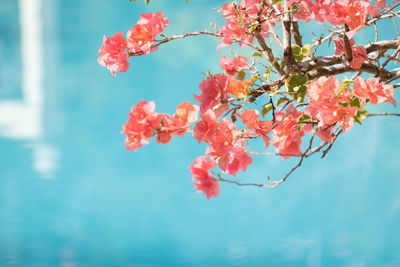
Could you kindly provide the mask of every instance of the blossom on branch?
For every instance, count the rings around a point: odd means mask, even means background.
[[[365,47],[363,46],[354,46],[355,42],[353,39],[349,39],[353,58],[349,65],[354,69],[360,69],[362,65],[362,63],[368,60],[368,58]],[[342,38],[334,38],[333,40],[335,44],[335,55],[339,55],[346,52],[345,45],[345,44]]]
[[[240,46],[231,46],[233,58],[222,56],[219,61],[223,74],[213,74],[209,71],[199,85],[200,94],[192,94],[201,107],[188,102],[183,102],[177,106],[175,114],[159,113],[155,112],[155,103],[142,100],[132,107],[128,120],[121,130],[126,135],[125,146],[127,150],[135,150],[149,143],[153,136],[157,143],[167,144],[174,136],[182,137],[189,132],[198,142],[207,144],[205,155],[196,158],[190,168],[195,188],[209,199],[220,194],[220,182],[274,188],[286,180],[302,163],[304,159],[321,151],[323,157],[330,151],[338,136],[351,130],[355,122],[361,124],[366,117],[393,115],[400,117],[399,113],[386,113],[372,114],[367,112],[368,104],[390,103],[396,107],[394,88],[399,87],[400,69],[392,67],[399,61],[400,41],[396,36],[391,40],[379,41],[378,26],[375,27],[375,40],[366,45],[356,45],[351,37],[363,27],[367,27],[379,21],[400,16],[400,5],[382,0],[371,1],[363,0],[294,0],[276,1],[242,0],[224,4],[220,10],[226,22],[219,30],[215,25],[215,31],[199,31],[155,39],[169,23],[162,12],[142,14],[138,22],[128,32],[127,39],[119,32],[110,37],[104,36],[98,59],[99,64],[107,67],[114,76],[118,72],[124,72],[129,68],[128,57],[148,54],[167,42],[192,36],[203,35],[213,36],[223,41],[218,48],[235,44]],[[265,184],[242,183],[222,178],[220,173],[210,173],[213,168],[227,175],[236,176],[239,171],[245,172],[253,161],[252,155],[277,155],[284,159],[299,157],[298,163],[280,180],[267,179]],[[304,23],[298,23],[299,20],[306,22],[314,21],[329,22],[333,25],[322,24],[329,32],[307,43],[301,32]],[[316,50],[332,40],[335,44],[335,55],[325,55]],[[262,147],[266,152],[248,151],[249,140],[263,139]],[[353,78],[339,81],[337,77],[348,74]],[[271,143],[277,152],[269,152]],[[316,135],[320,140],[314,144]],[[279,44],[274,47],[271,40]],[[249,48],[240,51],[245,45]]]
[[[396,102],[393,97],[394,93],[394,90],[392,85],[385,84],[381,82],[376,78],[370,78],[365,81],[361,77],[357,77],[354,83],[354,93],[358,98],[364,102],[368,99],[374,105],[385,102],[388,102],[392,104],[396,107]]]
[[[169,22],[168,18],[163,18],[163,12],[154,13],[148,13],[142,14],[138,22],[133,28],[129,30],[127,35],[128,43],[128,49],[132,52],[142,52],[147,55],[151,52],[156,50],[158,48],[152,46],[155,40],[156,35],[162,32],[164,28],[168,26]]]
[[[116,72],[125,72],[129,69],[129,64],[127,61],[128,57],[128,53],[126,51],[127,46],[127,42],[123,36],[121,32],[119,32],[110,37],[103,36],[103,45],[99,50],[99,54],[98,63],[102,66],[107,67],[114,76],[116,75]]]
[[[200,156],[194,160],[193,164],[189,167],[192,175],[192,179],[196,181],[195,186],[197,190],[202,192],[206,195],[207,199],[218,196],[220,192],[220,188],[217,180],[209,173],[210,169],[216,168],[216,164],[213,160],[206,156]]]
[[[231,62],[230,59],[228,57],[224,56],[222,56],[220,62],[220,67],[225,71],[227,75],[232,76],[236,75],[237,73],[238,72],[244,69],[247,63],[248,58],[244,57],[245,56],[234,57],[234,58]]]

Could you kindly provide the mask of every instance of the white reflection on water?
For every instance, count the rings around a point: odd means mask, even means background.
[[[57,164],[59,156],[58,151],[56,148],[50,145],[42,144],[38,144],[33,147],[33,168],[36,172],[40,174],[42,178],[50,178],[54,177],[54,175],[58,168],[58,164]]]
[[[58,153],[55,148],[45,144],[41,140],[43,137],[43,72],[44,67],[43,62],[43,49],[41,13],[41,0],[19,0],[21,43],[22,73],[22,101],[10,100],[0,100],[0,136],[15,139],[31,140],[33,144],[33,169],[46,178],[51,178],[57,168],[57,163]]]

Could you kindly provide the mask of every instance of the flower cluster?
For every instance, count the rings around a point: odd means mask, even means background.
[[[157,143],[167,144],[175,136],[181,137],[190,131],[197,142],[206,144],[205,155],[196,158],[190,167],[195,188],[209,199],[219,195],[221,181],[241,184],[224,178],[210,170],[217,168],[224,174],[236,176],[239,171],[245,172],[254,159],[249,155],[260,154],[249,151],[249,141],[255,139],[262,141],[264,149],[273,148],[283,160],[297,155],[301,160],[289,173],[302,164],[304,158],[322,150],[325,156],[338,136],[351,130],[355,122],[361,123],[368,115],[366,108],[367,103],[376,104],[387,102],[395,106],[394,89],[389,83],[398,79],[397,71],[386,71],[385,66],[399,55],[397,49],[391,56],[385,54],[399,46],[397,40],[374,43],[368,47],[369,59],[366,46],[356,45],[351,37],[362,28],[371,24],[370,15],[375,20],[394,15],[391,8],[381,12],[374,5],[381,9],[385,8],[386,0],[369,1],[365,0],[298,0],[276,1],[242,0],[224,4],[221,11],[226,23],[215,32],[202,31],[154,40],[168,25],[168,19],[163,18],[163,12],[142,14],[136,25],[127,32],[127,39],[119,32],[110,37],[104,36],[103,44],[99,51],[98,62],[109,69],[114,76],[119,72],[125,72],[129,67],[128,58],[137,55],[147,55],[166,42],[195,35],[206,34],[220,38],[222,42],[217,49],[238,42],[240,47],[248,45],[254,50],[250,57],[239,56],[236,51],[231,51],[234,57],[221,56],[219,63],[223,73],[215,74],[208,72],[199,85],[200,93],[193,95],[199,106],[186,102],[179,104],[174,115],[155,112],[155,103],[142,100],[132,107],[127,123],[123,126],[122,133],[126,135],[125,146],[127,150],[135,150],[149,143],[149,139],[155,137]],[[316,47],[309,44],[303,45],[297,20],[308,22],[312,20],[331,23],[335,29],[330,38],[321,37],[317,47],[327,40],[335,42],[335,56],[315,57]],[[283,23],[283,35],[276,34],[273,30],[274,24],[283,18],[290,18],[293,32]],[[322,76],[328,73],[338,74],[355,71],[359,72],[355,79],[340,81],[334,76]],[[262,39],[270,34],[281,46],[283,55],[276,55],[276,49]],[[287,176],[279,181],[267,181],[274,186],[264,185],[257,186],[273,187],[286,179]],[[359,76],[366,72],[376,76],[365,80]],[[290,15],[283,14],[287,4]],[[305,139],[309,141],[308,149],[304,148]],[[352,58],[343,56],[351,50]],[[386,57],[385,63],[380,64],[382,56]],[[285,60],[292,55],[294,60]],[[294,40],[291,47],[290,42],[292,36]],[[259,44],[252,44],[256,38]],[[285,53],[291,48],[293,53]],[[334,38],[336,33],[341,38]]]
[[[300,147],[302,142],[302,138],[305,134],[306,131],[311,131],[311,126],[307,125],[300,130],[298,126],[298,120],[303,113],[295,108],[292,104],[286,109],[286,113],[276,113],[276,119],[279,124],[274,128],[273,133],[272,143],[280,154],[283,159],[287,159],[293,155],[302,155]]]
[[[200,111],[201,115],[210,109],[214,109],[218,117],[219,116],[230,107],[228,105],[223,103],[229,98],[229,91],[228,87],[229,83],[229,77],[225,75],[221,74],[217,74],[215,75],[211,75],[199,85],[201,91],[201,95],[194,95],[195,100],[201,103],[200,107]]]
[[[121,32],[119,32],[110,37],[103,36],[103,44],[99,51],[99,56],[98,61],[100,65],[107,67],[115,77],[116,72],[125,72],[129,69],[129,64],[127,61],[129,56],[128,52],[136,53],[141,52],[148,54],[158,48],[153,46],[156,35],[162,32],[165,27],[167,27],[169,22],[167,18],[163,18],[163,12],[156,13],[148,13],[142,14],[136,25],[128,31],[127,40],[124,37]]]
[[[220,67],[225,71],[227,75],[232,76],[236,75],[237,73],[238,72],[244,69],[244,67],[246,67],[248,59],[249,58],[243,57],[245,56],[234,57],[234,58],[231,62],[230,59],[228,57],[224,56],[222,56],[220,62]]]
[[[363,62],[368,60],[367,54],[364,46],[354,46],[355,42],[353,39],[349,40],[350,44],[353,58],[349,65],[354,69],[360,69],[362,65]],[[346,52],[344,40],[340,38],[334,38],[333,40],[335,44],[335,55],[339,55]]]
[[[198,106],[192,104],[188,102],[184,102],[177,106],[176,113],[172,116],[165,113],[155,113],[155,104],[153,101],[149,102],[142,100],[131,108],[131,112],[129,114],[129,119],[125,125],[123,125],[122,134],[126,134],[127,136],[125,140],[125,146],[127,150],[133,150],[137,151],[137,149],[149,143],[149,139],[156,135],[157,135],[157,143],[167,144],[171,139],[171,135],[182,137],[187,132],[190,130],[190,124],[198,120]]]
[[[221,10],[222,12],[222,17],[227,18],[227,23],[224,24],[222,29],[216,31],[223,36],[221,36],[222,44],[218,45],[218,49],[227,45],[231,45],[234,40],[240,40],[239,45],[242,47],[249,43],[252,43],[254,39],[252,32],[257,28],[260,33],[263,37],[267,37],[271,27],[274,25],[277,20],[271,6],[265,4],[257,0],[242,0],[240,4],[235,1],[223,5]],[[267,20],[260,18],[265,16],[269,16]]]
[[[105,35],[103,38],[103,44],[99,51],[99,55],[98,62],[101,66],[105,67],[106,66],[115,77],[116,72],[125,72],[129,69],[129,64],[127,61],[128,57],[128,53],[126,51],[127,46],[127,42],[120,31],[111,37],[107,38]]]
[[[193,163],[190,167],[190,171],[194,180],[198,183],[193,184],[199,192],[200,191],[204,193],[209,200],[212,197],[217,197],[220,192],[220,188],[218,183],[216,179],[210,174],[209,170],[215,168],[217,164],[213,160],[206,156],[201,156],[196,158]]]
[[[396,106],[396,102],[393,98],[394,91],[393,86],[381,83],[375,78],[370,78],[365,81],[360,77],[355,80],[352,92],[350,89],[340,85],[336,77],[332,76],[330,78],[322,77],[308,85],[307,95],[309,99],[309,105],[307,109],[310,115],[318,121],[319,132],[316,132],[320,138],[327,142],[332,142],[333,138],[329,133],[332,126],[338,123],[344,132],[348,132],[354,124],[354,118],[357,114],[360,105],[364,105],[368,99],[372,104],[376,104],[384,102],[389,102]],[[353,101],[357,99],[359,101]]]
[[[337,123],[341,126],[344,132],[348,132],[354,124],[354,117],[356,116],[358,108],[357,106],[350,106],[352,92],[347,88],[341,88],[338,80],[333,75],[330,78],[322,77],[308,85],[307,95],[309,99],[309,105],[307,109],[312,117],[318,121],[318,127],[325,132],[328,127],[330,131],[332,126]],[[325,141],[332,141],[332,137],[328,138],[325,137]]]
[[[248,137],[249,137],[254,133],[243,130],[238,130],[233,122],[229,119],[225,118],[218,122],[218,119],[212,110],[209,110],[201,115],[201,121],[198,122],[193,129],[194,133],[194,138],[200,142],[202,141],[210,145],[206,150],[207,154],[214,158],[223,172],[234,176],[240,170],[245,171],[252,162],[252,158],[247,153],[245,146]]]
[[[375,105],[380,103],[387,102],[391,103],[392,105],[396,106],[396,103],[393,97],[394,93],[394,89],[392,85],[382,83],[376,78],[370,78],[365,81],[361,77],[357,77],[354,83],[353,89],[354,91],[354,95],[360,99],[364,104],[368,99],[370,103]]]
[[[292,9],[295,10],[294,18],[298,20],[303,20],[307,22],[313,19],[322,22],[327,21],[335,25],[343,25],[345,24],[349,26],[351,30],[348,34],[349,38],[362,28],[365,24],[367,19],[370,15],[377,15],[380,11],[371,5],[370,1],[362,0],[337,0],[332,2],[331,0],[314,0],[314,4],[311,0],[301,1],[303,0],[292,0],[287,3],[297,7]],[[378,6],[382,5],[381,0],[380,3],[377,2]]]

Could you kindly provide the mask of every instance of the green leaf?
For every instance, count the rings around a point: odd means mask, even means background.
[[[361,104],[359,99],[356,97],[352,97],[350,100],[350,104],[351,106],[355,106],[360,107]]]
[[[262,116],[265,117],[265,115],[269,113],[273,108],[273,105],[270,103],[268,103],[264,105],[261,110]]]
[[[276,101],[276,106],[279,106],[284,103],[290,100],[285,97],[281,97],[283,98],[278,98]]]
[[[145,0],[145,3],[148,4],[149,4],[150,0]]]
[[[251,78],[252,82],[254,83],[261,78],[259,77],[261,76],[256,75],[252,75]]]
[[[293,94],[290,95],[299,103],[303,103],[305,99],[307,88],[306,84],[308,83],[308,79],[306,75],[300,74],[295,74],[286,79],[285,84],[286,87],[289,92]]]
[[[297,130],[300,132],[303,128],[305,125],[305,123],[298,123],[297,126]]]
[[[300,74],[295,74],[286,79],[285,84],[285,85],[289,92],[291,92],[298,91],[294,89],[297,87],[299,87],[305,85],[308,81],[308,79],[306,75]]]
[[[242,70],[239,72],[238,72],[236,76],[238,80],[243,80],[245,78],[246,74],[246,72]]]
[[[307,94],[304,93],[298,93],[300,94],[296,94],[295,97],[296,101],[299,103],[303,103],[305,99],[305,95]]]
[[[357,115],[354,117],[355,121],[361,125],[364,119],[367,117],[368,113],[365,108],[365,106],[360,106],[358,109]]]
[[[294,55],[294,58],[296,62],[300,62],[305,58],[301,55]]]
[[[252,55],[252,57],[262,57],[262,54],[258,52],[254,52]]]
[[[301,56],[301,47],[296,44],[292,44],[292,52],[294,56]]]
[[[257,28],[259,26],[259,22],[257,21],[255,21],[253,25],[249,28],[249,33],[252,34]]]
[[[309,123],[311,118],[311,117],[305,114],[302,114],[298,119],[298,121],[297,128],[299,132],[301,131],[308,121]]]
[[[299,122],[308,122],[309,121],[311,117],[305,114],[302,114],[298,119]]]
[[[312,48],[313,47],[309,44],[304,45],[301,49],[301,54],[306,57],[307,57],[311,54]]]
[[[346,79],[342,81],[340,85],[340,90],[347,89],[349,89],[350,84],[354,83],[354,81],[352,80]]]
[[[286,63],[282,57],[282,59],[280,63],[280,70],[283,71],[285,70],[286,64]]]

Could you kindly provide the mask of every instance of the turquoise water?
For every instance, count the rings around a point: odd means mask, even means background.
[[[266,190],[222,184],[220,197],[209,201],[195,190],[188,168],[195,157],[203,154],[205,147],[199,145],[189,136],[175,139],[167,145],[150,144],[136,152],[125,150],[120,132],[131,106],[143,99],[156,101],[156,111],[173,113],[176,106],[184,100],[194,101],[192,95],[203,78],[202,73],[210,69],[218,71],[219,55],[215,49],[218,41],[203,37],[169,44],[149,56],[134,59],[128,72],[114,77],[96,62],[103,34],[109,36],[118,31],[126,32],[137,20],[141,13],[163,10],[170,21],[167,34],[206,28],[217,17],[212,9],[216,1],[191,0],[186,6],[182,1],[154,1],[148,8],[143,4],[130,4],[128,0],[115,1],[41,0],[17,1],[1,0],[0,8],[0,266],[287,266],[400,266],[400,181],[398,157],[400,129],[398,120],[387,118],[370,118],[341,137],[325,159],[312,158],[285,183],[275,190]],[[238,179],[262,183],[266,176],[281,177],[291,168],[290,162],[261,157]],[[390,105],[382,105],[374,111],[395,111]],[[36,39],[27,33],[36,31],[40,33]]]

